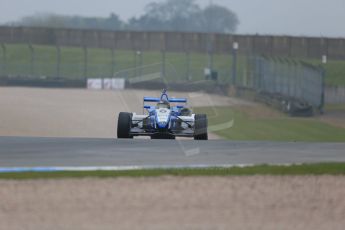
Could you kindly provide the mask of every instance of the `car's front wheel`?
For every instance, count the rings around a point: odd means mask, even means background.
[[[117,132],[117,137],[121,139],[129,139],[134,137],[130,135],[130,133],[132,122],[132,114],[130,113],[121,112],[119,115],[118,119]]]
[[[196,115],[195,116],[195,124],[194,139],[197,140],[208,140],[208,130],[207,132],[208,122],[207,115],[205,114],[198,114]]]

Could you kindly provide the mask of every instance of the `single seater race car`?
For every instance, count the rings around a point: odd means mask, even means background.
[[[135,136],[149,136],[153,139],[174,139],[177,137],[190,137],[196,140],[208,140],[208,132],[207,134],[208,122],[206,114],[193,114],[191,110],[186,106],[187,102],[187,98],[170,98],[164,89],[160,98],[148,97],[144,97],[143,109],[144,108],[143,116],[135,113],[121,112],[118,118],[117,135],[119,139],[128,138],[132,138]],[[148,104],[149,103],[157,103],[153,106]]]

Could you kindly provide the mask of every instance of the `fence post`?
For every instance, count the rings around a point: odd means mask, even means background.
[[[59,46],[57,44],[56,49],[56,53],[57,57],[56,55],[57,60],[56,67],[56,77],[59,78],[60,78],[60,74],[61,60],[61,51]]]
[[[161,74],[163,79],[165,78],[166,74],[166,55],[165,50],[163,50],[161,51],[162,61]]]
[[[190,55],[189,51],[187,51],[185,52],[186,62],[186,79],[187,81],[191,80],[190,77]]]
[[[209,71],[213,71],[214,61],[214,54],[212,49],[210,48],[208,51],[208,68],[211,70]]]
[[[34,61],[35,63],[35,55],[34,48],[31,43],[30,45],[29,43],[28,48],[29,46],[30,56],[30,70],[31,76],[34,76],[35,70]]]
[[[111,50],[111,73],[112,77],[114,77],[115,71],[115,50],[113,47]]]
[[[139,76],[142,76],[142,68],[141,68],[143,64],[143,55],[142,51],[137,51],[137,53],[139,60]]]
[[[1,44],[3,56],[2,58],[3,58],[2,70],[2,74],[5,75],[7,74],[7,52],[6,47],[4,43]]]
[[[85,81],[87,79],[88,67],[88,50],[86,45],[83,46],[84,62],[84,70],[83,75],[84,73],[84,77]]]
[[[137,61],[138,63],[137,58],[137,51],[133,49],[133,60],[134,64],[133,62],[134,66],[134,77],[137,77],[138,73],[137,72],[137,64],[138,66]]]
[[[288,56],[291,57],[292,57],[292,38],[291,37],[287,37],[288,41]]]
[[[264,58],[260,58],[259,61],[259,76],[257,80],[257,89],[261,90],[262,89],[261,86],[262,81],[264,74],[264,70],[262,69],[264,69],[263,65],[265,64],[264,61],[265,61]]]
[[[235,42],[233,45],[232,54],[233,52],[232,69],[232,82],[233,86],[236,86],[237,82],[237,57],[238,43]]]
[[[320,67],[321,77],[321,81],[322,81],[321,83],[322,87],[321,85],[322,90],[321,97],[321,103],[319,108],[319,112],[322,114],[324,114],[325,97],[325,82],[326,72],[325,67],[324,69],[321,65]]]
[[[293,81],[292,83],[293,93],[294,97],[297,97],[297,81],[298,83],[297,77],[297,73],[298,75],[296,68],[297,68],[295,63],[293,62],[291,66],[292,70],[291,68],[292,77],[291,75]]]
[[[206,46],[207,52],[208,64],[208,68],[211,72],[211,76],[212,75],[213,67],[213,39],[214,39],[212,34],[211,33],[210,29],[211,29],[210,27],[207,36],[206,34],[207,44],[207,48]]]

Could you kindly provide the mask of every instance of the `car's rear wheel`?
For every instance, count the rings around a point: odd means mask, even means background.
[[[121,139],[129,139],[134,137],[130,134],[130,133],[132,121],[132,114],[130,113],[121,112],[119,115],[118,119],[117,132],[117,137]]]
[[[198,114],[196,115],[195,116],[195,124],[194,139],[197,140],[208,140],[208,131],[207,133],[208,122],[207,115],[205,114]]]

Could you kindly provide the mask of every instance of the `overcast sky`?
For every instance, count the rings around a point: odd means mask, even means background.
[[[214,4],[219,4],[227,7],[237,13],[241,23],[238,29],[238,33],[245,34],[273,34],[296,35],[321,36],[345,37],[345,0],[213,0]],[[117,13],[121,18],[126,19],[133,16],[138,16],[143,12],[144,6],[148,3],[153,1],[160,2],[161,0],[78,0],[0,0],[0,24],[11,21],[15,21],[24,16],[31,15],[38,12],[45,13],[45,12],[69,15],[96,16],[106,17],[112,12]],[[196,0],[202,6],[209,4],[210,0]]]

